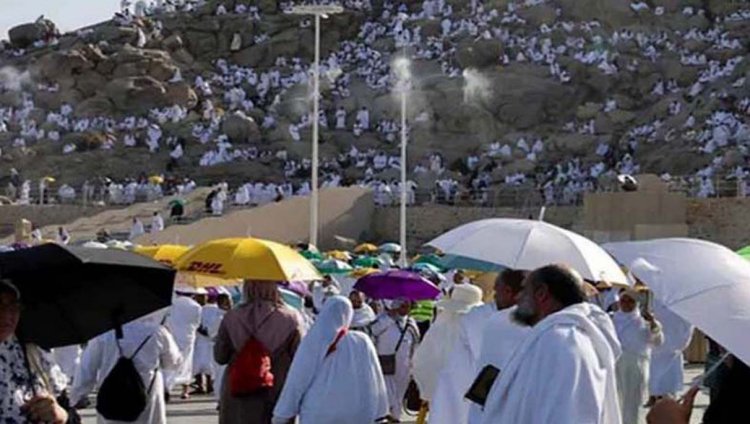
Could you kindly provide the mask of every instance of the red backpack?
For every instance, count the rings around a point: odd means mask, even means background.
[[[230,394],[234,397],[241,397],[256,394],[260,392],[274,387],[274,376],[271,370],[271,352],[257,339],[252,335],[236,356],[229,368],[229,380]]]

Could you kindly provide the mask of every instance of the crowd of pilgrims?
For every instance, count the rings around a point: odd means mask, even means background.
[[[680,85],[675,79],[660,79],[653,84],[649,101],[670,100],[666,111],[630,129],[621,142],[595,141],[589,155],[555,163],[545,159],[545,146],[550,140],[533,134],[495,141],[454,163],[434,166],[431,153],[417,160],[411,173],[437,172],[436,198],[448,199],[463,190],[482,193],[486,187],[531,185],[541,192],[545,203],[566,204],[578,202],[584,192],[603,189],[600,179],[641,171],[635,158],[642,145],[666,143],[682,138],[697,152],[713,159],[692,175],[681,176],[697,197],[716,196],[716,178],[746,181],[748,176],[747,155],[749,98],[741,94],[745,86],[745,77],[732,77],[743,60],[740,40],[731,37],[724,25],[750,19],[750,11],[739,11],[724,18],[712,17],[712,25],[705,29],[646,31],[620,28],[605,36],[599,22],[568,22],[559,18],[552,24],[531,28],[517,12],[545,1],[510,2],[505,10],[487,9],[481,1],[473,1],[466,12],[456,10],[444,0],[425,0],[418,10],[410,12],[404,4],[386,0],[376,15],[369,0],[349,0],[344,7],[370,12],[356,39],[344,41],[321,60],[321,74],[328,87],[322,96],[332,104],[330,111],[322,107],[318,119],[324,131],[352,133],[355,138],[373,132],[383,144],[383,149],[352,150],[324,160],[330,167],[330,175],[345,185],[366,184],[378,187],[392,182],[382,172],[400,167],[399,158],[387,153],[399,141],[400,124],[390,112],[375,117],[366,105],[351,111],[343,106],[355,78],[364,81],[376,94],[391,91],[396,83],[390,64],[389,53],[374,48],[383,39],[393,40],[395,48],[412,47],[415,58],[439,61],[444,76],[461,79],[462,73],[456,61],[457,41],[468,35],[477,40],[501,40],[505,50],[498,63],[532,63],[549,68],[549,77],[569,85],[572,77],[559,60],[567,57],[608,74],[637,73],[641,62],[655,62],[667,52],[678,52],[683,66],[698,68],[695,82]],[[261,110],[264,118],[259,124],[264,137],[279,129],[287,140],[300,143],[313,118],[303,111],[288,117],[289,103],[305,105],[309,96],[290,100],[284,96],[291,87],[310,84],[311,66],[300,58],[279,56],[271,68],[261,69],[239,66],[224,59],[216,60],[213,72],[198,73],[191,82],[201,101],[194,111],[177,106],[151,110],[146,116],[78,118],[69,103],[48,112],[41,122],[35,114],[34,90],[58,91],[55,82],[40,82],[30,91],[24,91],[21,107],[0,107],[0,132],[13,132],[12,144],[2,148],[22,151],[38,143],[57,143],[62,154],[74,154],[81,146],[63,142],[66,134],[100,130],[107,136],[97,149],[145,148],[152,153],[168,152],[167,171],[194,165],[211,166],[234,161],[269,161],[289,180],[299,172],[298,189],[304,190],[310,159],[290,159],[285,151],[235,144],[220,129],[227,116]],[[205,1],[161,0],[154,2],[124,0],[115,21],[128,27],[145,16],[157,22],[163,13],[189,13],[208,6]],[[201,119],[193,125],[190,140],[169,134],[164,124],[182,122],[195,111]],[[599,135],[595,120],[571,120],[560,130],[585,135]],[[213,13],[247,15],[256,21],[262,17],[257,7],[238,4],[231,10],[220,2]],[[526,159],[534,164],[534,172],[506,172],[502,178],[492,174],[515,159]],[[689,49],[694,42],[709,43],[712,49],[727,52],[727,60],[708,59],[704,52]],[[439,35],[423,36],[419,23],[426,18],[440,21]],[[697,103],[718,101],[710,116],[698,119],[693,113]],[[663,16],[664,10],[636,2],[633,11]],[[601,113],[614,113],[619,109],[616,97],[601,103]],[[738,148],[743,160],[727,166],[725,151]],[[343,170],[354,165],[360,172],[360,178],[342,181]],[[685,16],[706,15],[703,9],[686,7],[680,12]],[[0,54],[21,55],[26,53],[6,46]],[[231,51],[241,48],[241,36],[234,34]],[[56,34],[33,48],[56,43]],[[432,119],[427,109],[415,121]],[[170,82],[184,81],[179,69]],[[254,42],[262,43],[269,35],[259,34]],[[443,190],[453,184],[462,186],[460,190]],[[311,26],[310,19],[301,19],[300,26]],[[141,34],[143,43],[156,34]],[[512,24],[524,29],[510,31]],[[292,3],[279,4],[285,10]],[[90,36],[85,30],[77,36]]]
[[[114,330],[92,339],[84,346],[70,346],[42,353],[42,364],[64,399],[81,408],[89,405],[88,396],[114,367],[119,355],[131,355],[143,381],[150,385],[147,407],[135,422],[152,424],[167,423],[165,404],[174,394],[186,399],[195,394],[213,394],[218,403],[219,423],[290,423],[297,417],[306,424],[398,422],[404,418],[404,399],[415,397],[429,403],[429,423],[447,424],[513,422],[520,423],[556,422],[565,423],[635,424],[648,393],[651,423],[685,424],[689,421],[672,398],[683,389],[683,352],[692,337],[693,328],[656,301],[649,302],[642,291],[604,287],[591,292],[575,271],[562,265],[551,265],[529,272],[506,270],[494,282],[494,298],[484,304],[482,290],[462,271],[428,275],[442,289],[439,301],[374,300],[353,289],[351,280],[330,278],[308,284],[246,281],[242,289],[198,289],[176,284],[172,306],[125,325],[119,341]],[[744,409],[740,381],[747,382],[749,368],[735,357],[705,383],[713,396],[702,422],[709,424],[730,422]],[[0,392],[0,411],[7,423],[27,423],[16,397],[24,390],[20,351],[12,330],[3,325],[0,335]],[[268,390],[237,396],[230,372],[234,358],[250,343],[260,342],[270,354],[274,383]],[[491,368],[502,371],[502,379],[473,395],[473,382]],[[23,304],[12,284],[0,281],[2,306]],[[294,293],[302,303],[287,303],[283,291]],[[721,347],[712,342],[710,359],[722,354]]]

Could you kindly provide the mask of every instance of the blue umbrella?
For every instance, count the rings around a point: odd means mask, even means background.
[[[467,257],[448,254],[442,257],[442,264],[447,269],[460,269],[484,272],[501,272],[506,268],[501,265]]]

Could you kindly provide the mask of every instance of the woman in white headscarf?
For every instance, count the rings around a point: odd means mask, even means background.
[[[650,313],[646,312],[642,316],[638,307],[639,294],[631,289],[620,294],[619,309],[613,316],[614,325],[623,351],[616,365],[616,374],[619,398],[622,415],[622,424],[638,424],[639,408],[642,403],[647,386],[651,348],[660,345],[663,340],[661,326]]]
[[[362,333],[348,330],[353,314],[352,306],[349,300],[339,295],[328,299],[316,321],[299,346],[280,397],[273,414],[273,424],[291,423],[298,415],[300,424],[332,424],[373,423],[387,415],[388,405],[385,383],[374,346],[368,337]]]

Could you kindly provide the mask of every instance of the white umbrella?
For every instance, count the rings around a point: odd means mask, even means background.
[[[108,247],[106,244],[95,241],[90,241],[83,243],[81,246],[85,248],[100,249],[107,249]]]
[[[541,221],[517,219],[496,218],[477,221],[458,227],[427,243],[447,254],[457,255],[492,263],[519,270],[531,270],[554,263],[566,264],[577,270],[586,279],[592,281],[605,281],[626,285],[630,283],[617,264],[600,246],[588,239],[575,233]]]
[[[750,262],[723,246],[701,240],[675,238],[636,242],[614,243],[605,246],[620,262],[629,265],[631,273],[647,284],[654,294],[665,306],[712,338],[745,363],[750,364],[750,337],[746,336],[750,328]]]

